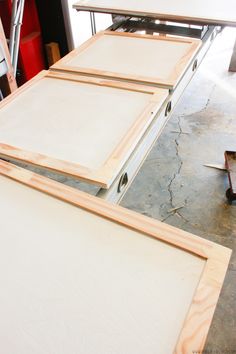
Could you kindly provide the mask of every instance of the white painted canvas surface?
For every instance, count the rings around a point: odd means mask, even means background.
[[[0,176],[0,208],[1,212],[0,225],[0,339],[1,353],[8,354],[128,354],[169,354],[173,351],[204,267],[205,261],[191,254],[113,223],[32,189]]]
[[[163,40],[157,40],[142,38],[108,35],[104,35],[99,38],[79,54],[69,60],[66,66],[70,66],[74,67],[99,70],[105,72],[111,72],[117,74],[133,75],[135,78],[144,77],[158,80],[157,78],[168,81],[169,77],[175,74],[176,68],[181,61],[188,53],[191,47],[192,43]],[[180,77],[185,70],[185,66],[179,74]]]
[[[103,165],[134,123],[145,110],[151,99],[150,94],[143,93],[64,80],[45,78],[36,83],[1,109],[0,122],[0,142],[15,147],[28,151],[45,155],[49,157],[74,163],[90,168],[98,169]]]

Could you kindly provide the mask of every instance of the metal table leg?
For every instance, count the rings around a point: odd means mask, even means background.
[[[90,12],[90,17],[91,27],[92,35],[95,35],[96,33],[96,25],[95,16],[94,12]]]
[[[20,35],[23,16],[25,0],[14,0],[12,6],[11,30],[10,37],[9,49],[13,68],[14,74],[16,76],[18,57],[20,39]]]
[[[236,41],[235,39],[235,43],[232,56],[229,68],[230,73],[231,72],[236,72]]]

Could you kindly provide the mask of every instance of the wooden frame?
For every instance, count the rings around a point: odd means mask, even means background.
[[[124,15],[131,15],[139,17],[147,17],[166,20],[171,20],[177,22],[182,22],[202,24],[222,25],[231,26],[236,26],[236,4],[234,0],[227,0],[224,2],[210,0],[206,1],[196,1],[189,2],[189,9],[187,2],[181,2],[181,4],[173,0],[169,1],[162,0],[157,2],[153,0],[153,2],[142,0],[144,1],[132,2],[122,0],[119,5],[119,1],[115,0],[114,1],[108,0],[103,1],[99,0],[80,0],[72,6],[79,11],[88,11]]]
[[[155,118],[136,148],[121,170],[117,177],[108,190],[102,189],[99,190],[96,195],[105,200],[114,203],[120,203],[122,199],[128,190],[148,154],[151,150],[154,144],[159,137],[167,122],[171,116],[175,107],[187,86],[192,79],[205,56],[218,34],[218,28],[210,25],[202,40],[202,45],[196,56],[195,56],[193,65],[188,68],[180,82],[175,89],[176,90],[171,91],[169,98],[168,98],[171,103],[171,110],[166,116],[166,110],[167,106],[162,109],[158,114],[158,117]],[[123,185],[122,189],[118,189],[122,176],[127,173],[128,179],[127,184]]]
[[[197,288],[192,299],[192,303],[185,318],[184,324],[179,335],[174,353],[183,353],[202,352],[210,325],[221,290],[231,253],[229,249],[181,230],[118,206],[114,206],[102,200],[31,172],[3,161],[0,161],[0,175],[21,183],[29,187],[37,190],[103,218],[147,236],[156,239],[199,257],[205,261],[205,265],[201,274]]]
[[[99,33],[91,38],[78,48],[71,52],[50,68],[53,69],[73,72],[81,74],[86,74],[104,77],[126,80],[136,82],[141,82],[147,84],[154,84],[158,86],[173,89],[178,83],[194,56],[197,52],[202,43],[199,39],[166,37],[149,35],[144,35],[132,33],[108,31],[104,31]],[[164,42],[172,44],[189,44],[189,48],[185,51],[183,56],[178,61],[169,76],[165,78],[146,76],[135,73],[135,74],[130,73],[130,74],[115,71],[110,71],[105,66],[103,70],[90,67],[74,66],[70,65],[70,61],[75,58],[78,57],[88,49],[91,49],[93,45],[97,43],[99,40],[104,39],[109,36],[113,36],[114,39],[118,38],[144,40],[148,41]],[[158,56],[156,59],[156,66],[161,65],[162,62],[158,63]],[[144,61],[144,65],[147,69],[150,65]],[[142,52],[142,46],[140,43],[140,56]],[[152,56],[154,57],[158,54],[153,52]],[[94,62],[96,67],[96,59],[95,57]],[[114,57],[110,60],[113,62]],[[134,57],[132,61],[136,61]]]
[[[13,69],[11,63],[9,51],[6,40],[4,30],[2,25],[1,18],[0,19],[0,41],[3,47],[6,57],[8,68],[9,70],[7,74],[6,73],[7,83],[3,82],[4,79],[2,77],[1,80],[4,87],[4,92],[5,90],[6,94],[9,94],[13,92],[17,89],[17,86],[13,71]]]
[[[168,96],[168,91],[151,87],[112,81],[107,81],[103,79],[74,75],[56,72],[44,72],[39,74],[29,82],[20,88],[14,93],[3,101],[0,105],[0,111],[23,93],[30,89],[34,84],[45,78],[50,78],[58,80],[64,80],[110,88],[113,89],[119,89],[132,92],[144,93],[150,95],[150,100],[144,110],[139,115],[130,129],[126,133],[118,145],[110,154],[103,165],[97,169],[88,168],[80,164],[46,156],[37,152],[26,151],[20,147],[11,146],[0,141],[0,156],[5,159],[17,160],[75,177],[87,182],[98,185],[104,188],[108,188],[115,178],[121,168],[130,155],[149,125],[150,125],[156,114],[163,104]]]

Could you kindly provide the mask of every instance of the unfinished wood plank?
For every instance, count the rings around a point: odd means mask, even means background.
[[[109,31],[101,32],[57,62],[51,69],[64,70],[78,73],[94,75],[145,83],[173,89],[178,83],[201,45],[201,41],[196,39],[190,39],[163,37],[150,35],[141,35],[129,33],[121,33]]]
[[[54,42],[50,42],[45,45],[47,57],[48,65],[50,66],[59,61],[61,57],[60,52],[59,46],[58,43]]]
[[[155,0],[138,0],[140,1],[132,0],[81,0],[76,2],[73,7],[78,10],[87,11],[91,11],[127,15],[131,15],[151,17],[160,19],[187,22],[221,25],[236,26],[236,4],[235,0],[216,1],[214,0],[193,0],[189,1],[183,0],[168,0],[170,1],[162,0],[157,1]]]
[[[53,351],[60,354],[74,352],[78,354],[129,353],[145,354],[188,353],[195,351],[202,351],[222,285],[231,251],[211,242],[120,207],[111,205],[97,198],[0,160],[0,206],[2,212],[0,222],[1,231],[0,236],[1,245],[0,254],[1,265],[0,270],[2,287],[0,309],[1,346],[5,354],[17,352],[26,354],[39,351],[49,354]],[[13,224],[8,221],[14,220]]]
[[[16,93],[2,102],[0,106],[0,153],[1,157],[16,159],[32,164],[77,177],[83,180],[108,188],[150,124],[168,96],[168,91],[156,88],[79,76],[52,72],[43,72]]]
[[[4,91],[5,95],[7,95],[11,93],[17,89],[17,86],[13,71],[13,69],[11,63],[10,56],[6,39],[4,31],[1,20],[1,17],[0,19],[0,44],[2,47],[4,51],[5,56],[8,68],[8,73],[7,71],[6,78],[8,80],[4,80],[4,78],[1,78],[1,84],[3,85],[2,90]]]

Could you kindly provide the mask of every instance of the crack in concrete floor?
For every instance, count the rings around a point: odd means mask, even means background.
[[[167,220],[170,217],[176,214],[178,216],[184,220],[186,222],[188,222],[188,220],[183,216],[179,210],[179,209],[178,205],[175,205],[173,199],[174,201],[174,191],[172,188],[174,182],[177,176],[180,175],[181,170],[183,165],[183,162],[180,155],[179,151],[179,147],[181,136],[183,133],[181,125],[181,116],[179,116],[178,119],[178,123],[179,131],[177,136],[175,139],[175,143],[176,155],[178,162],[178,166],[177,170],[173,175],[167,187],[170,197],[170,203],[173,210],[172,212],[163,219],[161,221],[163,222]],[[185,204],[186,206],[186,202],[185,200]]]
[[[183,164],[183,163],[179,150],[180,140],[182,135],[187,135],[191,134],[191,133],[183,131],[181,124],[181,119],[185,117],[192,116],[192,114],[182,114],[177,117],[177,122],[179,130],[177,131],[171,131],[172,133],[176,133],[178,134],[174,141],[175,141],[176,156],[178,161],[177,166],[177,170],[172,176],[168,185],[168,190],[170,197],[170,203],[173,210],[173,211],[164,217],[161,221],[164,222],[168,220],[172,216],[176,215],[182,219],[185,223],[189,223],[190,221],[182,215],[182,214],[179,210],[178,203],[176,206],[174,203],[174,195],[175,193],[174,188],[172,188],[174,182],[176,178],[176,177],[180,175]],[[214,84],[209,94],[209,96],[203,108],[196,112],[194,112],[194,116],[196,114],[200,114],[207,110],[210,104],[212,96],[216,87],[216,84]],[[183,207],[187,206],[187,197],[185,200],[185,204]]]

